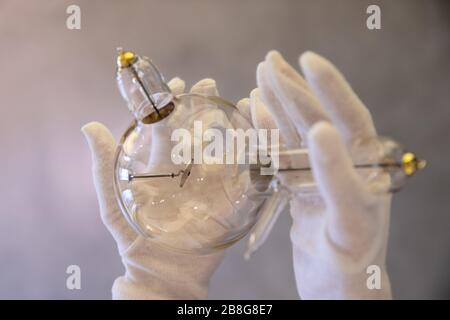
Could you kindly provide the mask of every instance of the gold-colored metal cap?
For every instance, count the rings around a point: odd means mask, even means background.
[[[413,153],[409,152],[408,152],[403,155],[402,160],[402,168],[405,174],[409,176],[413,175],[415,173],[419,170],[423,169],[426,165],[426,161],[421,159],[418,159]]]
[[[124,51],[123,49],[119,48],[118,49],[117,66],[120,68],[124,68],[128,67],[134,63],[136,61],[137,57],[134,52],[130,51]]]

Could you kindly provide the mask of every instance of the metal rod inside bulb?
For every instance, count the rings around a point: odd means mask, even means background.
[[[135,179],[157,178],[168,177],[173,178],[181,175],[181,174],[185,171],[181,170],[177,173],[172,173],[154,174],[145,174],[129,175],[129,180],[131,181]]]
[[[128,177],[128,181],[130,182],[135,179],[139,179],[158,178],[168,178],[166,177],[172,178],[177,177],[181,175],[180,184],[178,186],[183,187],[189,176],[190,176],[193,164],[193,158],[189,164],[188,164],[184,170],[180,170],[176,173],[151,174],[135,174],[137,175],[130,174]]]
[[[149,174],[143,174],[129,175],[129,180],[131,181],[135,179],[158,178],[162,178],[167,177],[172,178],[177,177],[184,173],[185,171],[186,170],[181,170],[176,173]],[[401,167],[401,164],[397,163],[393,163],[391,164],[359,164],[353,166],[356,168],[369,168],[380,167],[384,168],[389,167]],[[310,167],[302,167],[300,168],[281,168],[276,171],[309,171],[313,169]],[[260,170],[260,168],[251,168],[250,170],[254,171],[255,170]]]
[[[146,89],[139,76],[137,71],[136,70],[134,65],[132,65],[131,68],[130,68],[135,78],[138,82],[142,89],[146,97],[149,101],[156,112],[159,117],[160,115],[160,114],[155,102],[153,100],[150,95]]]
[[[399,163],[392,163],[388,164],[384,163],[376,163],[372,164],[357,164],[353,166],[356,168],[375,168],[379,167],[380,168],[389,168],[391,167],[396,168],[400,168],[402,165]],[[298,168],[281,168],[276,171],[282,172],[285,171],[312,171],[312,167],[302,167]],[[252,168],[249,170],[261,170],[258,168]]]

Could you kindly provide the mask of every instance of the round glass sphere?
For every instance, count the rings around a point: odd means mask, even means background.
[[[247,129],[252,128],[251,124],[242,116],[234,106],[217,97],[209,97],[193,94],[182,94],[165,101],[166,105],[159,108],[160,116],[154,111],[133,122],[122,138],[116,155],[115,172],[115,185],[116,195],[126,217],[138,232],[160,244],[182,252],[205,254],[229,246],[245,235],[258,219],[258,211],[264,200],[263,190],[255,188],[250,176],[249,165],[236,162],[239,153],[248,153],[248,147],[235,149],[232,161],[227,162],[226,156],[230,154],[226,141],[215,141],[220,136],[224,137],[235,129]],[[213,144],[215,150],[211,150]]]

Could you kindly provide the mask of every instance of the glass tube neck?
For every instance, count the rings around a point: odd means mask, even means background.
[[[157,122],[165,118],[174,110],[173,97],[172,93],[158,69],[149,58],[136,55],[134,52],[118,49],[116,79],[121,95],[127,103],[129,109],[136,119],[146,124]]]

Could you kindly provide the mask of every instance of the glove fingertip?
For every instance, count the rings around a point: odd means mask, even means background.
[[[280,52],[276,50],[270,50],[266,55],[265,60],[268,61],[277,61],[284,60]]]
[[[254,88],[250,93],[250,98],[253,99],[258,99],[260,94],[260,92],[259,88]]]
[[[210,78],[206,78],[201,80],[192,86],[191,91],[191,93],[194,93],[206,95],[214,95],[214,96],[218,95],[217,85],[215,80]]]
[[[236,105],[236,107],[240,110],[247,110],[245,109],[249,108],[250,104],[250,99],[248,98],[244,98],[240,100],[239,100]]]
[[[299,63],[305,75],[308,79],[312,79],[314,76],[318,76],[322,74],[327,73],[335,68],[328,60],[318,54],[311,51],[307,51],[299,57]]]
[[[280,53],[276,51],[272,51],[268,53],[266,57],[266,61],[270,67],[271,70],[291,74],[296,73],[296,71],[292,69],[292,68],[286,61]]]
[[[93,127],[94,128],[96,126],[101,125],[101,123],[94,121],[90,122],[89,122],[83,125],[80,130],[81,130],[82,133],[86,135],[90,133]]]
[[[251,122],[251,116],[250,103],[250,99],[248,98],[242,98],[236,105],[236,106],[240,113],[245,117],[247,121]]]
[[[86,124],[81,127],[81,132],[84,134],[87,139],[91,139],[96,136],[105,132],[109,132],[109,131],[106,127],[106,126],[101,123],[96,121],[93,121]]]
[[[253,114],[261,116],[263,113],[264,115],[267,113],[266,108],[262,101],[261,96],[261,92],[259,88],[256,88],[251,91],[250,96],[250,108]]]
[[[84,125],[81,130],[85,137],[88,143],[90,149],[94,156],[98,157],[98,156],[102,157],[105,150],[113,150],[115,145],[115,141],[110,131],[106,126],[99,122],[91,122]]]
[[[325,139],[327,139],[331,136],[335,136],[337,133],[337,131],[333,125],[326,121],[320,121],[315,124],[312,127],[309,131],[308,135],[308,139],[314,142],[319,142],[319,143]]]
[[[308,133],[308,144],[311,148],[311,156],[313,160],[318,162],[325,163],[332,162],[331,158],[337,155],[337,150],[344,148],[343,143],[340,139],[339,134],[337,130],[333,125],[326,121],[319,121],[318,123],[314,124]]]
[[[181,79],[179,77],[175,77],[169,81],[168,84],[168,85],[171,90],[173,94],[177,95],[183,93],[185,89],[185,82]]]
[[[262,85],[262,80],[264,75],[265,67],[265,62],[260,62],[257,66],[256,73],[257,77],[257,81],[258,87],[261,87]]]
[[[304,53],[300,55],[299,59],[299,63],[302,67],[306,66],[311,65],[322,59],[321,56],[316,53],[312,51],[305,51]]]
[[[266,73],[266,66],[265,62],[260,62],[257,67],[257,83],[259,90],[260,96],[264,103],[268,105],[273,104],[274,104],[273,100],[274,98],[272,94],[271,93],[271,88],[268,82],[267,76]]]

